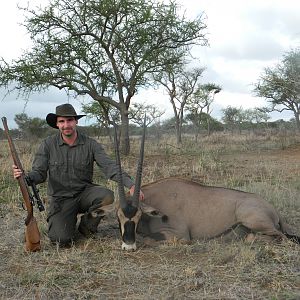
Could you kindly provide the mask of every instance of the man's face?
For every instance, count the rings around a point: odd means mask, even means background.
[[[76,130],[76,126],[78,122],[78,120],[74,118],[76,117],[57,117],[57,122],[56,124],[62,134],[63,135],[67,137],[71,137],[75,134]]]

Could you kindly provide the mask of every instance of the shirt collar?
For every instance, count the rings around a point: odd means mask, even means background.
[[[82,133],[80,133],[77,129],[77,138],[75,142],[72,146],[75,146],[80,144],[80,145],[84,144],[84,138]],[[61,146],[65,144],[66,144],[63,139],[61,135],[61,133],[59,133],[59,139],[58,143],[60,147]]]

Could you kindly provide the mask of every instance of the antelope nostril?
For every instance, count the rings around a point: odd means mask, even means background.
[[[168,220],[168,216],[167,215],[163,215],[162,218],[162,222],[166,223]]]
[[[133,251],[137,250],[135,249],[137,248],[135,242],[134,244],[130,244],[122,243],[122,250],[134,252]]]

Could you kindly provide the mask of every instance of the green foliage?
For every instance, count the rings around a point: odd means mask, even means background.
[[[182,129],[184,122],[184,115],[187,105],[195,95],[199,81],[204,71],[204,68],[196,67],[190,70],[186,70],[184,66],[184,61],[181,61],[181,64],[171,67],[167,68],[157,76],[155,76],[155,80],[164,87],[168,94],[171,103],[173,108],[176,132],[177,144],[182,144]]]
[[[196,88],[194,93],[192,95],[187,101],[186,110],[190,112],[192,115],[199,116],[205,111],[208,115],[210,112],[210,106],[212,103],[214,99],[215,94],[220,92],[221,88],[218,86],[214,84],[210,83],[206,84],[198,84]]]
[[[248,109],[244,110],[243,115],[244,113],[244,119],[249,122],[252,123],[258,123],[267,122],[270,118],[270,117],[267,113],[267,112],[262,110],[258,108],[253,108],[255,109]]]
[[[94,101],[87,104],[83,104],[82,107],[82,109],[83,113],[87,115],[87,118],[96,118],[98,123],[98,124],[102,124],[106,122],[107,122],[107,117],[109,113],[110,107],[106,104],[102,104],[98,102],[94,102]]]
[[[97,120],[97,124],[94,124],[93,127],[98,133],[97,136],[99,136],[103,130],[110,136],[109,125],[111,121],[110,118],[112,117],[115,121],[117,124],[118,115],[117,111],[114,107],[109,105],[109,104],[102,102],[94,101],[87,104],[83,104],[82,107],[82,111],[86,114],[88,119],[90,118],[94,118]]]
[[[257,96],[264,97],[270,103],[270,107],[265,109],[268,111],[276,111],[281,112],[285,110],[293,112],[298,130],[300,130],[300,49],[296,49],[290,51],[284,55],[282,61],[272,68],[265,68],[264,72],[256,84],[254,91]]]
[[[41,119],[37,117],[32,118],[28,117],[26,113],[22,113],[20,114],[16,114],[14,119],[17,125],[23,136],[23,137],[32,138],[40,138],[45,137],[49,134],[51,130],[45,120]]]
[[[198,114],[194,113],[187,114],[186,119],[188,121],[192,122],[193,126],[194,126],[195,130],[205,129],[206,130],[210,129],[212,131],[218,131],[223,130],[223,124],[208,114],[202,112]]]
[[[180,61],[182,56],[187,55],[192,45],[205,45],[207,41],[203,32],[206,28],[201,16],[191,21],[177,14],[177,6],[175,2],[165,3],[141,0],[104,1],[82,0],[51,0],[45,8],[38,7],[34,9],[23,8],[26,17],[25,26],[32,40],[33,47],[19,58],[10,63],[2,59],[0,65],[0,85],[8,88],[11,83],[17,83],[16,88],[27,93],[44,90],[51,86],[65,90],[76,95],[88,95],[94,100],[108,104],[116,108],[122,116],[122,136],[126,142],[128,138],[128,120],[127,113],[131,99],[141,87],[145,87],[152,84],[151,74],[163,71],[167,66],[174,66]]]
[[[240,129],[240,126],[238,126],[242,123],[243,119],[243,113],[242,108],[238,108],[229,106],[227,108],[223,109],[223,113],[224,115],[222,118],[223,121],[227,127],[227,128],[231,130],[236,129]]]
[[[160,110],[154,105],[147,105],[143,103],[134,103],[131,108],[129,112],[129,117],[132,122],[137,124],[142,127],[144,123],[144,118],[146,114],[146,126],[148,126],[152,123],[157,121],[165,112]]]
[[[187,102],[186,110],[189,112],[186,119],[190,120],[195,128],[196,134],[196,138],[199,131],[200,131],[201,127],[206,129],[209,135],[211,129],[211,125],[214,125],[214,129],[217,129],[217,121],[213,119],[210,115],[211,111],[210,112],[210,107],[214,99],[215,95],[221,91],[221,87],[215,84],[211,83],[205,84],[198,84],[196,89],[192,96]]]

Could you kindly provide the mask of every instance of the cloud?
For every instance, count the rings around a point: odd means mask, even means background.
[[[199,1],[189,0],[178,0],[182,5],[182,10],[188,18],[192,19],[203,13],[206,18],[207,28],[210,47],[198,47],[193,49],[194,56],[198,58],[198,64],[207,68],[203,75],[202,83],[211,82],[222,86],[222,91],[216,95],[213,114],[220,115],[221,109],[229,105],[248,108],[265,105],[265,100],[252,96],[253,83],[255,83],[266,67],[272,66],[280,61],[285,53],[291,49],[300,46],[300,0],[253,0],[249,1],[233,0],[203,0]],[[17,9],[17,3],[26,6],[29,0],[11,0],[2,2],[0,13],[0,32],[2,41],[0,47],[0,56],[8,60],[19,57],[25,49],[30,47],[30,39],[24,27],[20,25],[24,19],[23,13]],[[75,108],[77,112],[81,113],[80,100],[68,99],[66,93],[53,88],[44,93],[31,95],[26,107],[23,98],[16,100],[16,94],[11,95],[4,100],[0,102],[0,115],[6,115],[11,123],[15,114],[25,111],[30,117],[37,116],[43,118],[49,112],[54,111],[56,106],[69,101]],[[140,93],[132,100],[156,105],[161,109],[166,111],[164,117],[172,117],[173,113],[167,94],[162,90],[155,91],[147,90]],[[30,8],[41,4],[49,3],[47,0],[30,0]],[[6,92],[0,89],[0,100]],[[87,120],[81,120],[83,126]],[[84,101],[88,103],[87,96]]]
[[[82,114],[80,100],[72,98],[68,98],[65,92],[52,88],[49,89],[49,90],[43,93],[35,93],[31,94],[29,100],[25,98],[20,96],[15,92],[12,93],[0,101],[0,113],[1,117],[6,115],[11,128],[15,128],[17,124],[13,121],[16,114],[25,113],[30,117],[38,117],[44,119],[49,112],[55,112],[55,107],[63,103],[69,103],[73,105],[77,113],[78,114]],[[0,89],[0,94],[4,94],[6,92],[2,89]],[[81,119],[79,125],[84,125],[83,119],[82,121]]]

